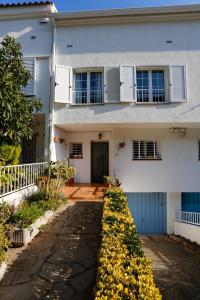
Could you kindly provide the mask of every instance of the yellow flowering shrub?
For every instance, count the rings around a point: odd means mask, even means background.
[[[102,224],[102,240],[99,255],[99,263],[97,275],[97,281],[95,291],[95,300],[158,300],[162,299],[159,291],[156,287],[153,278],[151,266],[151,263],[144,255],[134,222],[128,207],[128,202],[124,192],[121,188],[111,188],[106,191],[104,197],[104,204]]]

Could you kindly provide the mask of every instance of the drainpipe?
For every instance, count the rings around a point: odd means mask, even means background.
[[[50,67],[50,71],[51,89],[51,93],[49,105],[49,139],[50,137],[49,146],[49,161],[54,160],[54,148],[53,150],[54,145],[53,141],[54,127],[54,107],[55,87],[55,45],[56,29],[54,17],[51,17],[52,31],[52,45],[51,50]]]

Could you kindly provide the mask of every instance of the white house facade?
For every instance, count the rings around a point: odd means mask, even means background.
[[[195,207],[195,212],[200,212],[200,83],[200,41],[198,37],[200,30],[200,5],[131,9],[69,13],[58,13],[52,4],[47,3],[34,8],[40,12],[39,18],[22,18],[15,20],[0,20],[5,23],[5,29],[0,28],[2,36],[5,32],[14,34],[22,44],[25,58],[36,58],[38,71],[36,80],[37,94],[44,102],[45,125],[44,142],[47,157],[49,148],[51,160],[69,160],[77,168],[76,183],[103,183],[103,175],[117,176],[129,198],[130,206],[140,233],[172,233],[174,229],[175,211],[186,205],[188,210]],[[1,8],[0,19],[6,9],[10,12],[11,8]],[[15,6],[14,10],[23,9]]]

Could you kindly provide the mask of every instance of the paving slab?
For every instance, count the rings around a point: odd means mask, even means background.
[[[93,291],[96,278],[97,260],[97,254],[100,243],[100,233],[103,204],[102,199],[97,200],[95,199],[88,201],[86,199],[81,201],[71,201],[58,212],[56,218],[28,245],[19,249],[10,248],[9,253],[9,268],[3,280],[0,284],[0,300],[35,300],[39,299],[68,300],[89,300],[94,298]]]
[[[156,284],[160,290],[164,300],[200,300],[200,258],[199,254],[200,246],[196,245],[196,249],[192,251],[190,246],[190,242],[180,243],[173,239],[168,236],[152,236],[154,235],[145,236],[141,235],[140,237],[142,244],[143,249],[147,257],[152,260],[152,266],[154,277]]]

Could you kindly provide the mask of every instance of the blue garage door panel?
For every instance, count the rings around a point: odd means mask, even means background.
[[[129,206],[139,233],[144,234],[162,234],[166,233],[166,193],[127,193]]]
[[[200,214],[200,193],[182,193],[182,209],[183,211],[194,212],[199,212]]]

